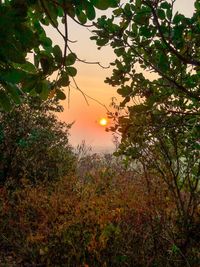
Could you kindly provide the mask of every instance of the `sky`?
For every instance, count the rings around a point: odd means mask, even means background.
[[[87,98],[88,103],[87,104],[81,92],[72,87],[71,86],[70,97],[61,103],[64,107],[64,112],[58,116],[60,119],[68,123],[74,122],[74,123],[70,131],[70,143],[75,147],[83,141],[85,141],[86,145],[92,147],[93,152],[111,152],[114,148],[112,133],[105,131],[105,127],[100,126],[98,122],[102,117],[107,117],[107,111],[104,106],[101,105],[95,101]],[[104,83],[105,78],[111,76],[112,70],[110,69],[102,69],[100,66],[92,64],[76,63],[76,67],[78,71],[76,78],[76,82],[81,90],[86,94],[100,102],[110,110],[111,110],[110,104],[113,96],[120,101],[120,97],[116,93],[117,89],[110,86]],[[90,40],[91,33],[88,29],[80,26],[69,20],[69,39],[77,42],[70,45],[71,49],[77,54],[80,59],[94,62],[98,60],[102,65],[107,66],[113,61],[115,57],[112,49],[108,47],[98,50],[95,42]],[[176,0],[175,9],[188,16],[192,15],[194,0]],[[47,30],[53,37],[54,41],[62,47],[63,43],[62,38],[57,34],[55,30]],[[68,92],[68,88],[65,88],[66,96]]]

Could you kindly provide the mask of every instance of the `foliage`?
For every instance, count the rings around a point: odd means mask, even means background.
[[[68,35],[68,18],[72,19],[77,23],[83,25],[89,20],[94,20],[96,16],[96,9],[106,9],[117,5],[117,0],[103,0],[74,1],[58,0],[54,1],[38,0],[6,0],[0,2],[0,30],[1,34],[0,39],[1,46],[0,51],[0,107],[7,111],[11,109],[14,104],[20,104],[22,93],[28,93],[32,95],[39,95],[44,101],[48,97],[56,94],[59,99],[64,99],[65,95],[61,88],[70,85],[70,78],[73,78],[77,72],[76,68],[73,66],[77,59],[76,54],[70,49]],[[64,52],[58,45],[54,45],[51,37],[46,35],[45,26],[52,26],[62,36],[64,43]],[[64,33],[60,30],[62,24],[64,27]],[[50,78],[53,73],[55,79]]]
[[[63,109],[58,105],[57,100],[48,100],[42,103],[39,98],[25,98],[23,104],[13,109],[12,112],[6,113],[4,112],[0,113],[0,164],[0,180],[1,184],[6,183],[15,187],[18,186],[21,178],[25,178],[29,179],[34,183],[40,180],[46,181],[58,179],[71,172],[74,167],[75,156],[68,142],[68,132],[71,125],[65,123],[59,122],[54,112],[59,112]]]
[[[41,183],[33,187],[25,180],[22,188],[18,189],[11,196],[5,187],[1,187],[0,202],[0,234],[1,238],[0,245],[0,260],[9,263],[10,257],[12,262],[11,266],[25,266],[29,265],[36,266],[95,266],[99,267],[104,266],[183,266],[197,264],[199,259],[199,242],[197,236],[190,245],[190,249],[183,257],[182,246],[182,239],[177,238],[179,231],[176,226],[177,217],[172,199],[163,181],[151,176],[151,179],[147,181],[143,173],[137,175],[132,171],[125,171],[122,167],[121,172],[111,174],[115,163],[109,163],[110,168],[104,162],[104,158],[93,159],[96,165],[85,167],[90,173],[90,179],[85,179],[89,176],[87,171],[80,177],[68,176],[52,184]],[[198,214],[195,214],[197,228],[199,222]],[[91,165],[92,155],[87,163]]]
[[[200,19],[200,5],[198,0],[195,1],[194,12],[190,18],[174,10],[175,1],[160,0],[156,1],[144,0],[126,1],[119,7],[114,10],[112,18],[101,17],[96,24],[95,36],[92,37],[100,47],[109,44],[113,48],[117,58],[113,64],[113,76],[105,80],[108,84],[118,87],[118,93],[124,98],[115,114],[110,114],[115,120],[115,124],[112,130],[121,132],[122,140],[117,155],[123,154],[128,159],[138,160],[142,165],[147,176],[155,175],[163,179],[172,195],[176,206],[176,210],[179,215],[180,228],[184,231],[182,237],[185,241],[185,247],[189,246],[190,234],[193,228],[195,210],[199,208],[200,180],[200,107],[199,103],[200,97],[200,52],[199,47]]]

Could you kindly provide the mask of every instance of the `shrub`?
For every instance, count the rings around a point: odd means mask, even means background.
[[[193,239],[189,249],[185,255],[182,251],[177,224],[178,219],[175,212],[175,206],[170,195],[161,181],[158,185],[157,178],[151,177],[148,186],[144,177],[136,175],[130,171],[123,175],[119,174],[110,175],[109,170],[97,166],[96,171],[94,165],[90,180],[81,179],[74,176],[68,176],[52,184],[41,183],[33,187],[24,179],[23,186],[10,195],[6,188],[2,188],[0,204],[1,210],[0,222],[1,248],[1,254],[5,256],[6,252],[12,256],[12,261],[21,266],[59,266],[80,267],[91,266],[104,267],[139,266],[193,266],[198,263],[199,258],[198,249],[199,241]]]
[[[68,139],[68,133],[71,126],[70,124],[59,122],[54,112],[59,112],[63,110],[58,104],[56,100],[49,100],[45,102],[41,102],[41,100],[36,98],[25,98],[23,105],[16,107],[9,113],[1,112],[0,117],[0,183],[9,185],[13,187],[19,186],[21,178],[27,178],[33,183],[40,181],[46,181],[58,179],[69,173],[74,169],[75,157],[69,144]]]

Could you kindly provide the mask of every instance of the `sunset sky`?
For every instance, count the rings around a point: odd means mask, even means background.
[[[85,102],[83,95],[77,90],[71,87],[70,94],[70,102],[68,107],[68,100],[62,102],[65,109],[63,113],[58,117],[62,120],[69,122],[75,122],[71,130],[70,143],[75,146],[79,144],[85,139],[87,145],[92,146],[94,152],[99,151],[106,151],[113,149],[114,147],[112,140],[112,134],[105,131],[105,127],[103,127],[99,124],[99,120],[103,117],[106,117],[106,109],[95,101],[88,99],[89,105]],[[109,106],[111,102],[111,98],[114,97],[119,98],[116,92],[117,88],[114,88],[104,83],[105,78],[111,75],[111,69],[103,69],[96,65],[90,65],[82,63],[77,63],[76,65],[78,72],[76,77],[76,81],[81,90],[91,97],[106,105],[108,109],[112,109]],[[75,24],[71,21],[69,21],[70,25],[69,30],[69,39],[78,41],[74,44],[70,44],[71,49],[77,54],[80,59],[91,61],[99,61],[102,65],[107,66],[115,57],[111,49],[108,47],[98,50],[94,41],[89,40],[91,34],[88,29]],[[176,5],[176,9],[188,16],[192,15],[194,0],[177,0]],[[55,30],[47,30],[52,35],[56,43],[62,46],[63,44],[61,37],[57,35]],[[68,91],[66,87],[66,95]]]

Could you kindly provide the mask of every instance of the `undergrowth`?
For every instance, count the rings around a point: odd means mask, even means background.
[[[0,202],[0,266],[45,266],[88,267],[161,266],[199,266],[200,261],[199,242],[199,214],[195,213],[195,225],[193,225],[193,234],[185,248],[185,233],[181,226],[173,199],[165,184],[157,177],[152,176],[150,181],[146,181],[143,172],[137,173],[132,170],[128,170],[110,156],[100,157],[95,154],[79,161],[76,173],[51,183],[41,182],[34,186],[26,179],[21,179],[21,186],[14,191],[10,191],[5,186],[1,187]]]

